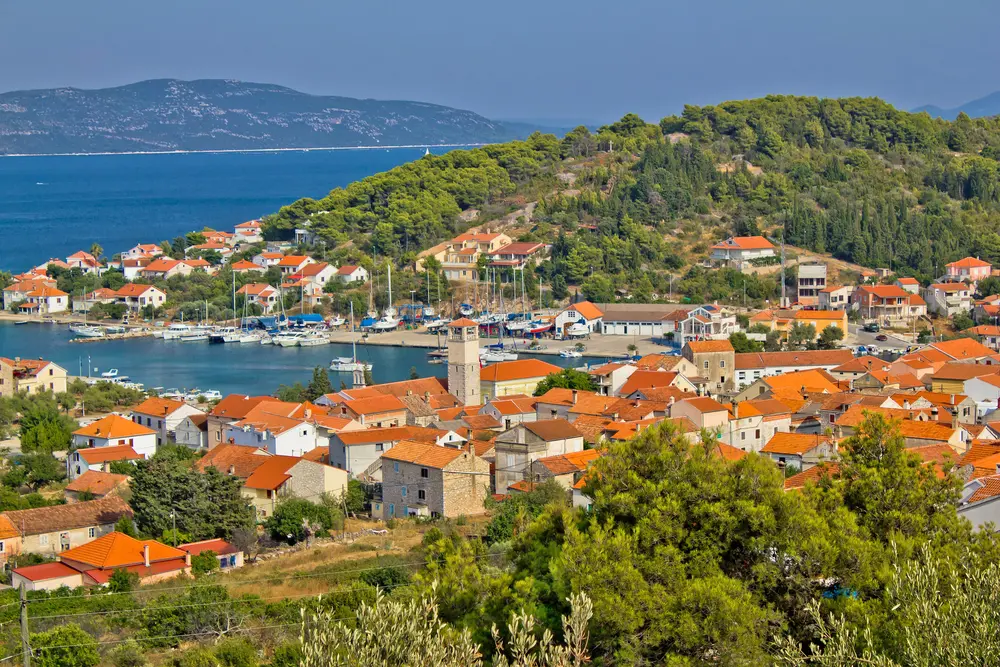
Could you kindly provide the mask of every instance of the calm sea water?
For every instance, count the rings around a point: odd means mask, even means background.
[[[89,343],[70,343],[71,335],[65,325],[31,323],[23,325],[0,321],[0,356],[28,358],[44,357],[61,365],[72,375],[87,375],[88,366],[94,375],[113,368],[150,388],[218,390],[223,393],[271,394],[281,384],[308,383],[316,366],[327,367],[333,357],[352,355],[351,346],[340,344],[306,348],[232,344],[214,345],[204,342],[165,341],[151,338]],[[447,376],[447,366],[443,364],[427,364],[426,348],[416,348],[358,345],[358,358],[373,362],[373,378],[377,383],[408,379],[412,367],[422,376]],[[576,367],[593,360],[564,358],[549,355],[540,358],[563,367]],[[330,374],[335,390],[341,379],[350,387],[351,374]]]
[[[335,188],[422,156],[421,148],[264,153],[204,153],[145,155],[0,157],[0,270],[22,271],[53,257],[61,258],[98,242],[109,257],[140,242],[157,243],[206,226],[230,231],[233,225],[268,214],[303,196],[322,197]]]

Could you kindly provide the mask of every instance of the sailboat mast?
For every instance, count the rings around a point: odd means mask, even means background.
[[[392,295],[391,266],[391,261],[387,265],[388,289],[388,308],[392,309],[393,304]]]

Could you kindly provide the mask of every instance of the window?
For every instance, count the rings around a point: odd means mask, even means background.
[[[3,541],[0,541],[0,553],[4,553],[5,551],[5,546]]]
[[[47,534],[43,534],[39,536],[39,544],[42,546],[47,546],[49,543],[49,537]]]
[[[418,499],[421,500],[425,500],[426,498],[426,494],[425,490],[419,488],[418,493]],[[3,544],[1,543],[0,543],[1,546]],[[1,552],[3,550],[1,549],[0,549]]]
[[[399,464],[398,462],[394,462],[393,466],[394,470],[395,473],[399,473]]]
[[[422,478],[428,478],[429,474],[427,468],[421,468],[420,474]]]
[[[745,432],[741,432],[741,440],[745,440],[746,433]]]
[[[390,517],[391,517],[395,516],[394,504],[390,503],[389,506],[389,511],[388,513]]]
[[[94,527],[90,527],[88,531],[88,537],[91,538],[95,538],[96,536],[96,528]]]
[[[383,450],[383,444],[381,443],[377,443],[375,446],[375,451],[378,452],[382,452]]]
[[[761,435],[760,429],[756,429],[755,432],[755,439],[760,439],[760,433]]]
[[[403,498],[407,497],[407,488],[408,487],[404,486],[402,487],[401,488],[401,495]]]
[[[720,368],[725,368],[725,360],[720,360],[719,364],[720,366]]]
[[[705,370],[708,370],[710,367],[710,363],[707,359],[703,362],[703,366]]]

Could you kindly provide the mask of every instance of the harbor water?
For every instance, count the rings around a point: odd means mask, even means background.
[[[308,383],[316,366],[327,368],[334,357],[352,355],[351,344],[334,344],[311,347],[285,347],[255,344],[236,344],[213,345],[206,342],[166,341],[152,337],[84,344],[71,343],[72,336],[66,325],[38,323],[16,325],[9,321],[0,321],[0,356],[28,358],[42,357],[58,363],[71,375],[97,375],[112,368],[149,388],[217,390],[223,393],[272,394],[281,384]],[[386,382],[408,379],[413,368],[422,377],[432,376],[447,377],[447,364],[428,364],[427,348],[358,344],[357,349],[358,360],[373,363],[372,377],[375,382]],[[545,355],[545,361],[561,367],[576,367],[599,360],[584,358],[563,358],[556,355]],[[352,379],[350,373],[331,373],[331,380],[336,390],[342,381],[349,387]]]

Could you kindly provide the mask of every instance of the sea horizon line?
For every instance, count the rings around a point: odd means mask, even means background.
[[[384,149],[388,150],[405,149],[456,148],[479,147],[490,145],[487,143],[448,143],[442,144],[382,145],[320,147],[235,149],[175,150],[161,151],[117,151],[95,152],[43,153],[14,153],[6,154],[0,153],[0,158],[15,157],[62,157],[95,156],[140,155],[206,154],[255,153],[299,152],[322,151],[358,150],[373,150]]]

